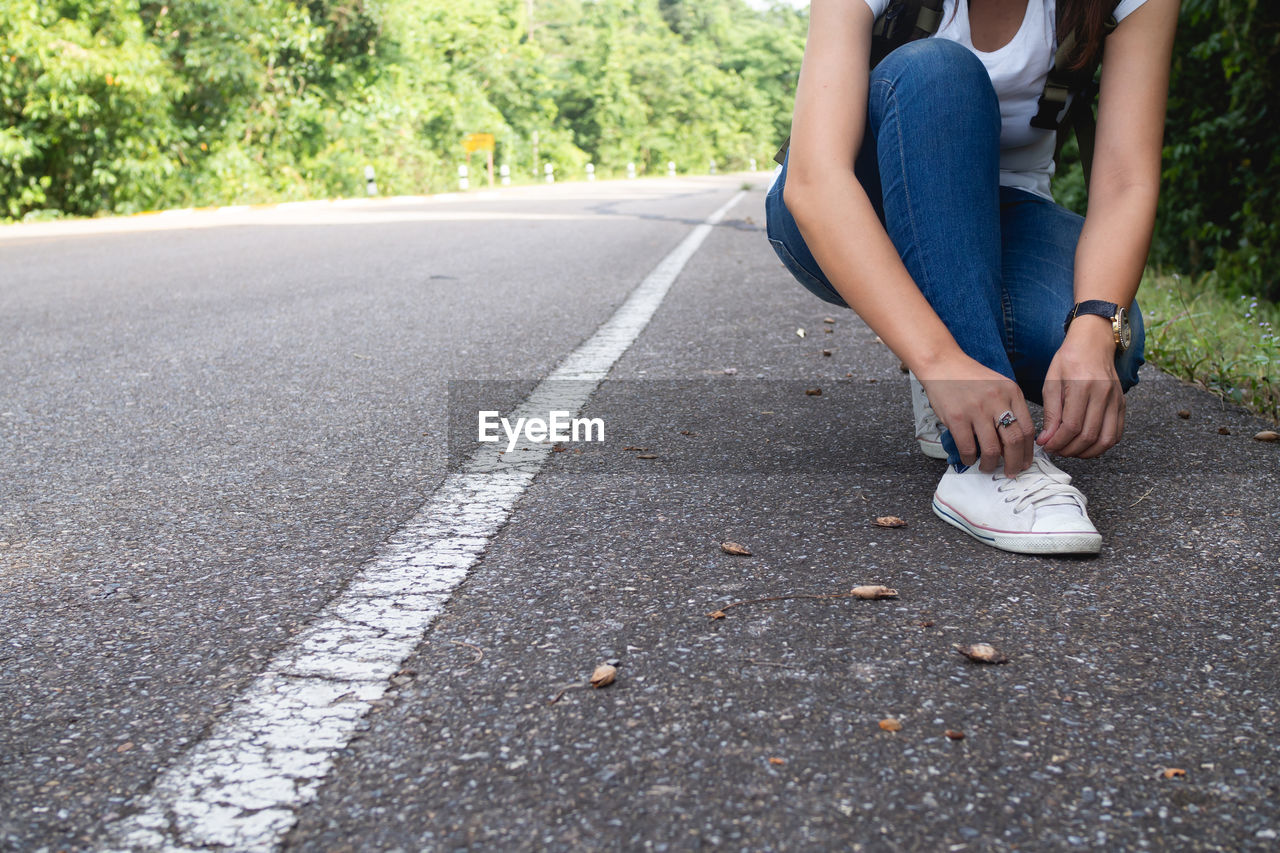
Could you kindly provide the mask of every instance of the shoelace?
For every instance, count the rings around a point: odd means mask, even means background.
[[[1070,476],[1053,468],[1047,459],[1036,454],[1030,467],[1015,477],[1009,478],[997,473],[992,475],[993,480],[1004,480],[996,489],[1003,493],[1019,489],[1023,493],[1004,498],[1007,503],[1016,501],[1013,511],[1020,514],[1029,504],[1037,507],[1060,506],[1074,506],[1085,514],[1087,500],[1082,492],[1069,484]]]

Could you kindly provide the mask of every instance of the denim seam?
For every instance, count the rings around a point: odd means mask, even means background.
[[[920,259],[920,266],[924,282],[916,282],[917,286],[926,292],[932,290],[929,273],[929,266],[922,242],[919,237],[910,190],[907,178],[906,147],[902,134],[899,107],[896,102],[896,89],[890,81],[877,81],[886,87],[888,91],[887,100],[893,103],[893,117],[898,146],[899,166],[902,177],[902,184],[911,231],[912,243]]]
[[[1040,264],[1054,267],[1061,270],[1074,273],[1074,267],[1057,263],[1039,254],[1015,249],[1006,249],[1003,254],[1012,257],[1017,257],[1028,258]]]

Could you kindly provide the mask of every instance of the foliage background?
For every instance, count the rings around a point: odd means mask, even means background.
[[[589,160],[601,175],[619,174],[633,161],[642,173],[663,172],[669,159],[689,171],[743,168],[751,157],[765,167],[788,126],[808,15],[781,2],[764,9],[731,0],[0,0],[0,217],[13,220],[197,205],[360,194],[364,165],[373,164],[384,193],[425,193],[453,187],[465,133],[483,131],[497,136],[496,160],[528,180],[548,161],[562,174],[579,174]],[[1210,270],[1227,290],[1280,299],[1280,123],[1270,97],[1280,90],[1280,4],[1269,0],[1182,0],[1166,135],[1164,188],[1152,253],[1153,264],[1201,279]],[[1082,210],[1086,200],[1070,148],[1054,190],[1063,202]]]
[[[1163,183],[1151,258],[1154,266],[1191,275],[1192,279],[1229,292],[1280,299],[1280,108],[1272,101],[1280,88],[1280,4],[1272,0],[1183,0],[1174,50],[1165,138]],[[1084,213],[1085,192],[1071,142],[1064,153],[1064,172],[1053,189],[1059,201]]]
[[[669,159],[688,169],[743,168],[753,156],[764,166],[785,132],[807,24],[805,14],[785,5],[760,10],[732,0],[0,0],[0,213],[11,219],[132,212],[165,205],[209,204],[360,194],[365,164],[374,165],[383,193],[428,192],[454,186],[467,132],[490,132],[497,137],[496,161],[529,178],[542,164],[577,175],[590,160],[601,175],[622,172],[630,161],[642,172],[665,171]]]

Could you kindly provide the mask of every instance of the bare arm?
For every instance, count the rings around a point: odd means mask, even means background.
[[[1088,210],[1075,258],[1075,301],[1099,299],[1127,307],[1135,297],[1149,251],[1159,190],[1162,142],[1172,48],[1180,0],[1149,0],[1123,20],[1107,39],[1101,77],[1097,139]],[[1110,323],[1103,317],[1085,314],[1073,322],[1045,383],[1046,428],[1040,439],[1049,450],[1070,456],[1095,457],[1116,443],[1123,431],[1124,406],[1113,364],[1115,351]]]
[[[928,374],[934,364],[961,355],[959,347],[912,280],[854,172],[854,162],[864,136],[867,110],[872,13],[862,0],[813,0],[810,10],[810,28],[797,90],[784,200],[820,266],[839,294],[919,377]]]
[[[1031,417],[1017,385],[965,355],[911,278],[853,170],[864,135],[868,101],[870,44],[873,15],[863,0],[811,0],[809,33],[797,90],[784,200],[815,259],[837,292],[921,380],[938,415],[950,429],[964,463],[973,464],[980,448],[983,470],[992,470],[1003,454],[1007,470],[1021,471],[1031,462]],[[997,431],[994,421],[1007,408],[1020,419],[1017,426]]]

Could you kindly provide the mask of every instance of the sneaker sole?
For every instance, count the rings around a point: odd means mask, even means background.
[[[916,437],[921,451],[925,456],[936,459],[946,460],[948,455],[942,446],[940,440],[928,439]]]
[[[932,504],[935,514],[942,520],[967,533],[982,543],[1010,552],[1028,554],[1098,554],[1101,549],[1102,537],[1100,533],[1075,532],[1041,533],[1024,533],[993,530],[971,523],[944,505],[935,497]]]

